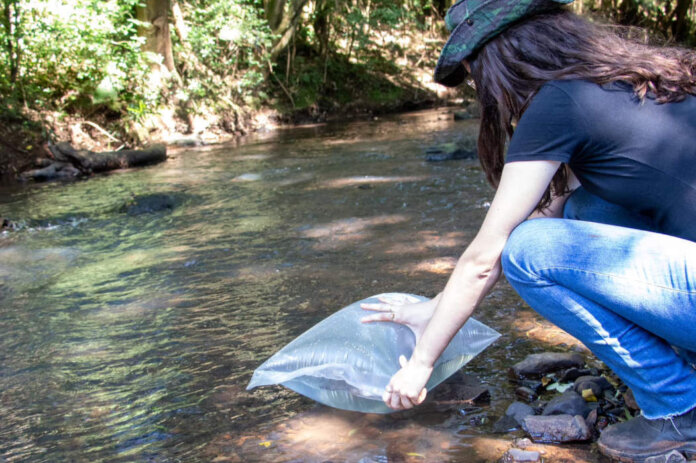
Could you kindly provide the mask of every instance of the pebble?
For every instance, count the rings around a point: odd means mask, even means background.
[[[572,390],[568,390],[559,396],[554,397],[545,407],[542,413],[543,416],[554,415],[580,415],[583,417],[588,416],[590,409],[584,399],[576,392]]]
[[[526,417],[523,424],[523,428],[531,437],[536,442],[556,442],[585,441],[591,438],[591,432],[582,416],[560,415],[541,416],[536,415]]]
[[[518,438],[513,441],[515,447],[522,449],[525,449],[533,444],[531,440],[527,438]]]
[[[538,377],[548,373],[557,371],[573,367],[580,368],[584,363],[583,356],[578,353],[559,353],[545,352],[547,353],[533,354],[528,356],[522,361],[514,365],[511,369],[511,373],[515,378],[526,377]]]
[[[527,451],[513,448],[507,451],[502,457],[501,462],[505,463],[528,462],[539,462],[541,457],[539,452],[535,451]]]

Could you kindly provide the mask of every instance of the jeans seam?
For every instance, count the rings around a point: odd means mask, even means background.
[[[696,290],[688,290],[665,286],[654,283],[619,275],[608,273],[579,269],[571,267],[552,266],[539,269],[536,273],[544,272],[550,270],[565,270],[607,277],[616,279],[620,279],[634,283],[638,283],[673,292],[689,294],[696,294]],[[540,278],[542,279],[549,280],[546,278]]]

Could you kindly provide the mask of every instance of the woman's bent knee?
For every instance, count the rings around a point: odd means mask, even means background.
[[[535,279],[534,273],[535,263],[539,258],[548,252],[548,242],[547,237],[551,223],[559,220],[539,218],[526,221],[517,226],[509,236],[501,256],[501,263],[503,271],[509,282]]]

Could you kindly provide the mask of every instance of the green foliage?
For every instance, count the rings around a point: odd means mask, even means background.
[[[140,86],[147,74],[147,67],[140,53],[141,39],[137,35],[137,23],[131,15],[138,0],[111,0],[101,1],[89,0],[67,1],[35,0],[31,1],[20,0],[11,2],[16,13],[14,30],[1,29],[0,42],[6,44],[0,51],[1,61],[18,63],[19,71],[15,77],[11,75],[9,67],[0,68],[0,91],[10,99],[18,100],[31,107],[69,110],[90,105],[92,101],[116,104],[120,100],[126,102],[142,98]],[[7,46],[11,41],[15,47]]]
[[[204,86],[215,93],[220,91],[241,94],[260,85],[264,79],[263,71],[268,65],[268,50],[272,45],[272,35],[267,23],[262,17],[258,2],[250,1],[207,0],[193,0],[184,5],[187,21],[190,28],[188,43],[199,61],[216,78],[204,77],[205,72],[191,67],[186,69],[186,76],[205,79]],[[177,50],[181,51],[183,44],[177,43]]]

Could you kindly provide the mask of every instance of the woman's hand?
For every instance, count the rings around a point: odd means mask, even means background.
[[[425,386],[433,370],[433,366],[420,365],[412,359],[408,362],[405,357],[401,355],[399,362],[402,368],[392,377],[382,397],[387,406],[396,410],[406,410],[420,404],[425,400],[427,392]]]
[[[403,295],[384,297],[379,298],[380,303],[366,303],[361,305],[362,309],[376,312],[375,314],[366,316],[361,319],[362,323],[375,322],[393,322],[402,324],[410,328],[414,334],[417,342],[420,338],[433,314],[439,299],[439,295],[432,299],[427,301],[421,301],[413,296]]]

